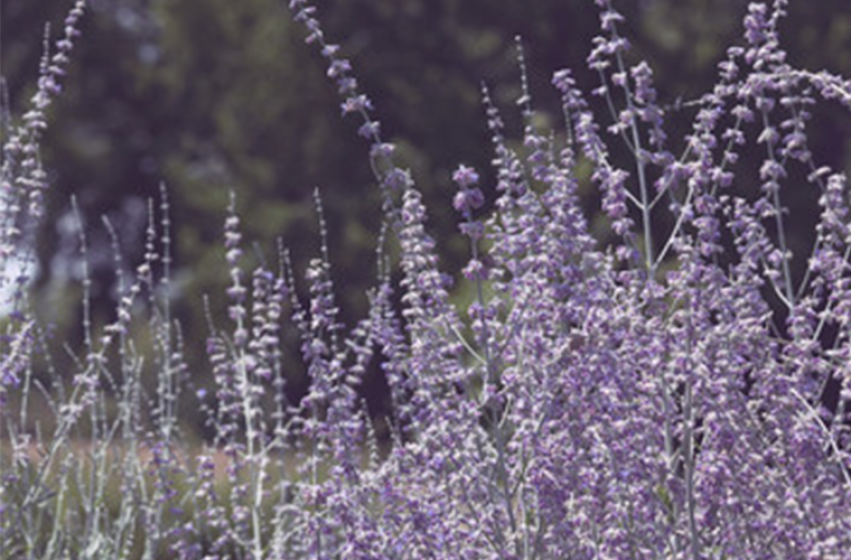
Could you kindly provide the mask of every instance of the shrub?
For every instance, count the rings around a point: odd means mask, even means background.
[[[495,151],[496,189],[485,196],[475,169],[458,166],[454,204],[472,256],[462,275],[475,291],[474,303],[461,310],[450,302],[451,277],[440,271],[420,195],[409,172],[397,165],[347,61],[325,37],[312,5],[294,0],[290,6],[322,53],[343,100],[342,110],[359,118],[383,201],[387,241],[398,244],[398,263],[383,249],[369,314],[350,330],[339,321],[327,252],[306,270],[309,298],[301,302],[283,249],[279,269],[244,266],[235,200],[224,224],[224,256],[231,278],[227,326],[212,325],[206,354],[216,387],[209,393],[193,384],[202,365],[184,363],[179,326],[173,323],[162,287],[169,278],[168,200],[164,191],[158,221],[153,206],[145,259],[121,294],[116,321],[98,332],[85,320],[85,348],[69,386],[58,373],[44,381],[33,374],[45,338],[13,276],[16,247],[25,246],[26,214],[38,220],[45,183],[37,155],[45,108],[55,94],[84,3],[74,6],[55,56],[46,55],[33,108],[9,134],[3,150],[3,283],[17,285],[2,344],[4,418],[9,436],[1,458],[0,533],[4,558],[332,558],[563,559],[567,558],[842,559],[851,555],[851,228],[846,175],[822,166],[805,139],[811,104],[851,109],[851,81],[789,66],[776,31],[786,2],[751,3],[744,22],[745,44],[729,48],[714,89],[693,102],[695,122],[681,154],[672,153],[649,64],[630,61],[628,41],[618,33],[622,18],[606,0],[599,0],[601,29],[589,59],[610,114],[597,115],[567,69],[553,75],[566,117],[562,132],[540,130],[524,84],[522,145],[511,142],[486,88],[483,93]],[[789,187],[815,190],[821,212],[803,275],[793,274],[783,195]],[[393,403],[389,443],[383,446],[356,390],[366,369],[379,363],[388,381]],[[280,331],[294,325],[310,380],[309,394],[299,402],[286,402]],[[616,242],[596,240],[578,204],[579,168],[588,164]],[[200,450],[188,444],[175,410],[199,406],[208,416],[215,439]],[[738,158],[749,145],[765,153],[759,170],[744,169]],[[618,141],[633,155],[632,168],[618,168],[609,153]],[[52,424],[28,431],[37,406],[49,407]],[[151,340],[149,356],[140,355],[136,335]],[[147,298],[147,316],[136,303]],[[142,375],[153,363],[154,379]]]

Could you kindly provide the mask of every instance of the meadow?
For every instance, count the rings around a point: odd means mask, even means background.
[[[808,125],[816,105],[845,120],[851,111],[851,79],[791,66],[777,32],[787,1],[750,3],[739,43],[728,48],[713,89],[683,105],[658,99],[651,63],[634,58],[614,1],[594,0],[601,26],[586,63],[600,78],[596,87],[583,92],[570,69],[554,71],[552,85],[560,97],[563,121],[551,128],[537,118],[518,42],[520,137],[508,128],[486,85],[482,92],[497,182],[485,185],[478,170],[459,162],[452,175],[458,226],[470,248],[463,270],[442,270],[415,175],[398,163],[395,146],[385,140],[373,103],[308,0],[290,0],[291,13],[324,60],[344,118],[356,120],[383,203],[374,287],[368,292],[369,310],[354,326],[342,323],[328,246],[303,270],[294,269],[285,246],[259,263],[247,257],[238,197],[231,195],[220,240],[222,271],[228,276],[227,317],[210,317],[203,363],[188,359],[180,324],[173,319],[171,211],[167,186],[151,203],[143,258],[127,272],[115,241],[119,294],[113,321],[100,325],[89,316],[87,273],[80,287],[82,350],[70,349],[74,371],[56,371],[48,356],[64,348],[34,310],[28,287],[32,232],[51,193],[38,148],[50,128],[48,107],[61,101],[62,85],[87,5],[76,1],[55,44],[47,39],[36,92],[26,113],[3,121],[0,285],[7,297],[0,352],[0,559],[158,559],[737,560],[848,560],[851,555],[851,203],[845,170],[826,167],[807,142]],[[806,254],[792,254],[786,230],[802,209],[788,206],[789,191],[813,192],[817,216]],[[295,332],[310,388],[298,402],[288,399],[283,332]],[[359,388],[370,367],[382,370],[393,408],[385,418],[371,416]],[[577,194],[585,182],[597,189],[608,238],[598,238]],[[665,118],[682,109],[694,115],[686,138],[668,138]],[[200,438],[180,422],[180,410],[203,414],[209,437]],[[617,167],[611,154],[617,149],[632,154],[629,168]],[[80,226],[81,268],[87,268],[87,228]],[[746,149],[762,153],[759,168],[747,168]],[[473,294],[468,304],[451,296],[459,283]],[[317,220],[325,232],[320,192],[316,193]]]

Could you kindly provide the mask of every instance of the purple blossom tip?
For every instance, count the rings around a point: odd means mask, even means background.
[[[461,164],[453,174],[453,180],[463,189],[478,183],[479,179],[479,176],[474,169]]]

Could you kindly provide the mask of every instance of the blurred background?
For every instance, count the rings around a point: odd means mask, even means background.
[[[118,231],[124,266],[130,271],[143,256],[149,198],[158,201],[161,182],[170,196],[174,266],[173,314],[180,324],[192,371],[208,371],[203,341],[209,333],[201,302],[205,293],[220,324],[226,324],[224,289],[228,281],[221,239],[230,190],[235,192],[250,259],[276,261],[275,239],[290,247],[297,274],[320,252],[321,238],[312,194],[317,186],[322,194],[334,278],[345,322],[351,326],[366,311],[365,291],[376,281],[375,246],[380,224],[380,201],[368,163],[368,146],[357,134],[358,121],[340,119],[339,99],[316,49],[304,44],[305,30],[292,22],[284,0],[91,0],[65,85],[66,91],[54,105],[42,155],[50,175],[49,218],[43,222],[37,242],[38,267],[35,273],[36,311],[59,342],[81,343],[80,251],[69,202],[75,193],[86,229],[92,282],[92,314],[96,325],[114,319],[117,278],[111,240],[100,218],[107,215]],[[569,66],[587,92],[599,83],[584,65],[598,27],[598,9],[588,0],[329,0],[317,3],[328,41],[342,44],[342,54],[352,60],[362,90],[373,98],[385,138],[399,145],[401,164],[410,167],[430,210],[431,233],[439,239],[443,268],[456,276],[468,255],[467,245],[457,233],[457,218],[451,207],[451,172],[460,162],[479,169],[487,195],[493,196],[492,150],[481,101],[480,84],[486,83],[516,138],[522,130],[515,102],[520,90],[514,37],[522,37],[534,104],[543,122],[560,126],[558,95],[549,84],[553,72]],[[710,89],[727,45],[741,42],[741,21],[747,7],[746,0],[636,0],[615,3],[628,19],[623,31],[635,47],[630,56],[650,60],[663,105],[693,99]],[[51,0],[1,0],[2,66],[12,113],[18,116],[34,91],[46,22],[52,22],[57,37],[70,2]],[[851,76],[851,15],[847,0],[793,1],[781,30],[792,64]],[[811,140],[818,163],[849,169],[851,125],[846,113],[828,105],[814,116]],[[817,215],[815,209],[792,224],[796,252],[806,254],[806,232]],[[379,409],[384,387],[380,372],[371,373],[364,390]],[[689,129],[693,110],[677,111],[669,137],[676,139]],[[818,195],[808,187],[787,195],[791,207],[813,202]],[[295,364],[291,391],[303,390],[304,380]],[[589,187],[586,205],[591,216],[599,207]],[[70,367],[71,360],[60,350],[54,368]]]

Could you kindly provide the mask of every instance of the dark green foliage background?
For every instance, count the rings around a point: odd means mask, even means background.
[[[171,197],[178,294],[175,311],[191,349],[208,333],[200,303],[203,293],[210,294],[214,311],[223,309],[224,263],[220,232],[230,190],[235,191],[247,239],[260,241],[260,253],[274,261],[274,239],[280,236],[291,249],[297,270],[319,253],[320,239],[312,198],[313,189],[320,186],[329,228],[328,243],[345,318],[350,324],[365,308],[364,292],[375,276],[374,246],[380,223],[380,204],[367,161],[367,144],[356,135],[357,122],[340,120],[339,101],[315,49],[303,44],[304,30],[292,22],[283,0],[92,0],[63,95],[52,113],[53,125],[42,154],[51,175],[50,218],[44,222],[39,239],[38,302],[43,318],[56,321],[60,339],[81,340],[79,289],[64,290],[67,279],[79,279],[78,250],[67,217],[71,192],[77,195],[88,228],[95,316],[100,322],[111,318],[115,288],[113,257],[99,216],[108,215],[118,228],[127,267],[139,262],[143,249],[147,199],[158,197],[160,181],[166,184]],[[479,168],[492,194],[491,149],[480,99],[480,83],[488,83],[514,132],[520,131],[514,103],[520,89],[513,37],[523,37],[535,105],[557,125],[557,96],[547,84],[554,69],[572,67],[588,90],[598,83],[583,64],[597,29],[598,11],[590,0],[337,0],[318,3],[328,40],[341,43],[365,92],[373,97],[385,137],[399,144],[403,163],[410,166],[432,212],[432,233],[441,240],[445,269],[456,272],[467,255],[451,207],[450,173],[460,162]],[[625,33],[636,47],[632,54],[652,62],[663,104],[693,98],[710,88],[727,44],[739,42],[745,0],[646,0],[615,3],[629,17]],[[793,63],[851,76],[851,15],[846,0],[793,1],[782,32]],[[19,114],[35,85],[45,20],[59,26],[70,3],[53,0],[2,0],[2,66],[14,114]],[[851,123],[816,115],[813,142],[819,162],[847,168]],[[670,137],[682,137],[692,114],[683,110]],[[790,207],[815,195],[793,192]],[[792,224],[802,228],[812,215]],[[203,360],[197,349],[190,360]]]

